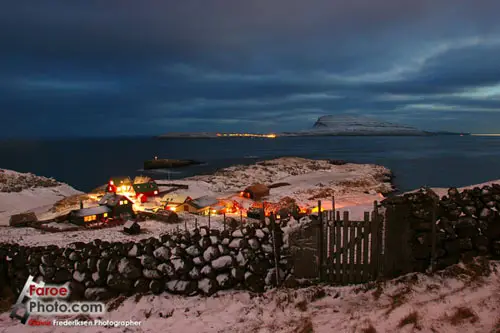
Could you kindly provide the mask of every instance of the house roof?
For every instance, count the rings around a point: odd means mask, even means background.
[[[99,204],[99,205],[114,206],[118,205],[120,201],[125,199],[129,201],[131,201],[130,199],[125,196],[121,195],[118,195],[114,193],[107,193],[100,199]]]
[[[187,202],[190,205],[196,208],[196,209],[200,209],[208,207],[217,205],[219,203],[218,202],[217,198],[210,196],[206,195],[208,196],[203,196]]]
[[[113,182],[115,186],[124,185],[128,185],[132,184],[132,183],[131,179],[127,176],[117,176],[115,177],[111,177],[111,179],[109,180],[113,181]]]
[[[151,177],[147,176],[139,175],[141,176],[136,176],[133,181],[133,184],[142,184],[151,182],[155,182],[154,181]]]
[[[111,210],[106,206],[94,206],[96,207],[82,208],[84,209],[75,210],[71,213],[73,216],[82,217],[93,215],[97,215],[111,212]]]
[[[262,184],[255,184],[253,185],[248,187],[243,191],[248,192],[249,192],[255,195],[262,196],[269,195],[269,189],[266,185]]]
[[[164,196],[163,195],[163,200],[168,202],[169,203],[183,203],[190,197],[186,194],[180,194],[174,193],[170,193]]]

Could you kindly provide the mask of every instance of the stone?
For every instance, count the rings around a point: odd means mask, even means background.
[[[195,245],[192,245],[187,248],[186,249],[186,253],[191,256],[193,257],[197,257],[201,255],[202,253],[201,248]]]
[[[144,268],[149,269],[156,269],[159,263],[153,256],[145,255],[143,255],[141,259],[141,264]]]
[[[171,253],[170,249],[164,246],[162,246],[153,251],[154,258],[155,258],[160,261],[166,261],[170,259]]]
[[[217,246],[211,246],[207,248],[206,249],[203,254],[203,259],[206,261],[204,262],[209,262],[215,259],[221,255]]]
[[[223,256],[216,259],[211,262],[212,267],[217,271],[220,271],[228,269],[232,267],[234,262],[233,258],[231,256],[227,255],[225,256]]]
[[[148,293],[146,292],[150,291],[150,281],[144,278],[139,278],[134,282],[133,287],[136,293]]]
[[[197,287],[200,292],[207,296],[213,295],[216,291],[217,293],[218,286],[217,282],[213,279],[205,278],[199,281],[198,282]]]
[[[138,260],[134,260],[130,258],[122,258],[119,262],[117,268],[118,272],[127,279],[136,279],[140,277],[141,277],[142,268]]]
[[[157,270],[164,276],[173,277],[175,276],[175,270],[171,263],[162,263],[157,266]]]
[[[89,288],[85,290],[84,295],[86,299],[96,301],[100,301],[109,299],[115,296],[115,293],[112,292],[105,288]]]
[[[164,288],[163,289],[163,284],[161,281],[157,280],[151,280],[149,284],[149,289],[153,294],[157,295],[162,293]]]
[[[132,281],[122,276],[114,274],[110,274],[107,279],[107,284],[111,289],[122,292],[127,292],[131,290],[133,286],[133,285]]]
[[[160,279],[162,276],[160,272],[158,270],[154,269],[143,269],[142,274],[145,278],[150,279]]]
[[[216,280],[218,285],[220,289],[228,289],[233,286],[233,282],[231,278],[230,274],[225,273],[223,274],[219,274],[216,276]]]

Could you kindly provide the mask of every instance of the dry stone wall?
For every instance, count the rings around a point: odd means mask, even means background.
[[[386,251],[384,271],[386,276],[400,275],[409,272],[424,271],[430,267],[433,259],[435,259],[435,268],[440,269],[462,261],[466,262],[477,256],[489,256],[500,260],[500,185],[494,184],[490,186],[477,187],[460,191],[455,188],[448,189],[448,195],[438,198],[432,190],[422,189],[416,192],[386,199],[381,204],[386,207]],[[436,225],[434,258],[432,254],[433,235],[432,230],[434,222]],[[390,226],[399,226],[397,231]]]
[[[61,248],[54,245],[31,247],[22,246],[15,244],[0,244],[0,268],[4,282],[10,285],[16,295],[21,291],[29,275],[42,279],[46,283],[59,284],[70,283],[72,299],[103,300],[120,294],[149,293],[158,294],[164,292],[186,295],[210,295],[219,290],[234,288],[260,292],[265,290],[267,286],[276,285],[277,277],[282,282],[290,270],[289,264],[284,254],[280,254],[283,243],[283,237],[280,228],[276,230],[276,244],[273,243],[273,233],[266,226],[247,226],[240,229],[218,231],[202,227],[194,230],[161,235],[161,237],[126,243],[95,240],[90,243],[74,243],[67,247]],[[278,267],[276,271],[274,244],[278,250]]]

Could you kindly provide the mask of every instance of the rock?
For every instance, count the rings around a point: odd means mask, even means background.
[[[161,263],[161,264],[157,266],[157,269],[162,275],[170,277],[170,278],[175,276],[175,270],[171,263]]]
[[[162,282],[157,280],[152,280],[149,285],[149,289],[153,294],[157,295],[163,292],[163,288],[164,290]]]
[[[189,277],[194,280],[199,280],[202,276],[200,269],[197,267],[193,267],[189,273]]]
[[[87,261],[77,262],[74,263],[74,269],[78,271],[83,272],[88,271],[88,264],[87,266],[88,259]],[[63,265],[59,266],[60,265],[56,265],[59,267],[63,267]]]
[[[229,248],[245,248],[247,243],[245,239],[243,238],[234,238],[229,245]]]
[[[132,290],[133,285],[132,281],[128,279],[123,276],[112,274],[110,274],[107,279],[107,284],[111,289],[122,292],[127,292],[131,290]]]
[[[231,269],[231,275],[234,280],[239,282],[244,281],[245,274],[245,270],[243,268],[239,267],[235,267]]]
[[[56,258],[54,255],[50,254],[44,254],[43,256],[42,254],[41,260],[42,264],[46,265],[47,266],[54,266],[54,265]],[[16,256],[13,258],[21,259],[22,261],[22,256]]]
[[[260,243],[257,238],[253,238],[249,239],[248,243],[251,249],[256,250],[260,248]]]
[[[276,278],[276,270],[277,269],[273,268],[269,270],[268,271],[264,281],[266,285],[271,285],[275,286],[279,284],[277,283]],[[279,283],[283,282],[285,277],[285,272],[282,270],[278,268],[279,279]]]
[[[158,262],[153,256],[145,255],[143,255],[141,259],[141,264],[144,268],[149,269],[156,269],[159,263]]]
[[[160,279],[162,276],[158,270],[154,269],[143,269],[142,274],[145,278],[150,279]]]
[[[296,278],[292,275],[289,275],[285,280],[283,283],[283,286],[286,288],[298,288],[300,285]]]
[[[172,249],[171,258],[181,258],[185,256],[185,251],[182,247],[178,246]]]
[[[220,274],[216,276],[216,280],[218,285],[221,289],[227,289],[233,286],[233,282],[230,275],[226,273],[224,274]]]
[[[42,274],[44,278],[44,281],[46,281],[46,279],[50,279],[55,275],[56,269],[55,267],[49,266],[48,266],[41,264],[39,267],[40,274]]]
[[[232,237],[235,238],[243,238],[244,236],[242,231],[240,230],[235,230],[234,232],[233,230]]]
[[[90,300],[99,301],[106,300],[112,298],[115,294],[105,288],[89,288],[85,290],[84,295],[86,299]]]
[[[133,244],[131,248],[128,251],[127,256],[132,257],[137,257],[141,255],[142,253],[141,249],[137,244]]]
[[[231,268],[233,265],[233,259],[231,256],[227,255],[226,255],[213,260],[211,264],[213,268],[217,271],[219,271]]]
[[[171,254],[171,253],[170,249],[164,246],[162,246],[153,251],[154,258],[158,259],[160,261],[166,261],[170,258]]]
[[[120,258],[118,257],[111,257],[108,263],[107,269],[106,269],[108,273],[111,273],[116,272]]]
[[[220,240],[218,236],[215,236],[213,235],[209,237],[210,239],[211,245],[216,245],[220,243]]]
[[[134,260],[130,258],[123,258],[119,261],[117,269],[119,273],[127,279],[136,279],[140,277],[141,277],[141,275],[142,269],[138,260]]]
[[[460,246],[460,250],[472,250],[473,248],[473,246],[471,238],[460,238],[458,239]]]
[[[75,281],[79,282],[83,282],[89,279],[89,276],[85,273],[83,273],[79,271],[74,271],[72,276]]]
[[[96,267],[98,272],[107,272],[107,268],[109,264],[109,259],[104,259],[102,258],[97,261],[97,267]]]
[[[210,239],[210,237],[205,237],[207,236],[203,237],[202,237],[199,242],[199,246],[204,250],[205,250],[212,245]]]
[[[193,264],[197,266],[201,266],[205,264],[205,261],[203,257],[200,256],[198,257],[193,258]]]
[[[199,281],[197,286],[199,291],[205,295],[209,296],[217,292],[218,285],[216,281],[212,279],[206,278],[205,278]]]
[[[171,260],[171,264],[172,264],[176,273],[176,275],[180,276],[180,275],[188,273],[192,268],[192,266],[189,261],[185,258],[177,258]]]
[[[202,275],[209,278],[215,278],[216,275],[214,269],[209,265],[207,265],[203,267],[200,272],[201,272]]]
[[[93,282],[94,282],[95,286],[102,287],[100,286],[105,286],[107,282],[106,279],[106,275],[102,274],[102,275],[97,272],[94,272],[91,277]]]
[[[186,253],[191,256],[193,257],[197,257],[201,255],[202,253],[201,248],[195,245],[192,245],[186,248]]]
[[[217,246],[210,246],[205,250],[203,254],[203,260],[204,258],[205,262],[209,262],[219,257],[221,255]]]
[[[150,281],[144,278],[139,278],[134,282],[133,287],[136,293],[148,293],[146,292],[150,291]]]
[[[262,243],[261,248],[265,253],[271,254],[274,253],[274,250],[272,245],[268,244],[263,244]]]

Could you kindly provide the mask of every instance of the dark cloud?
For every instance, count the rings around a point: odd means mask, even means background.
[[[369,1],[359,0],[333,0],[177,1],[172,0],[141,2],[125,0],[67,2],[62,0],[28,1],[5,3],[0,13],[0,105],[4,121],[0,125],[2,135],[13,136],[28,132],[33,135],[79,135],[154,134],[167,131],[203,130],[248,130],[298,129],[309,125],[318,115],[341,113],[365,114],[427,128],[436,127],[452,130],[493,131],[500,112],[500,71],[496,60],[500,58],[500,23],[497,18],[500,2],[492,0],[424,0],[420,1],[398,0]]]

